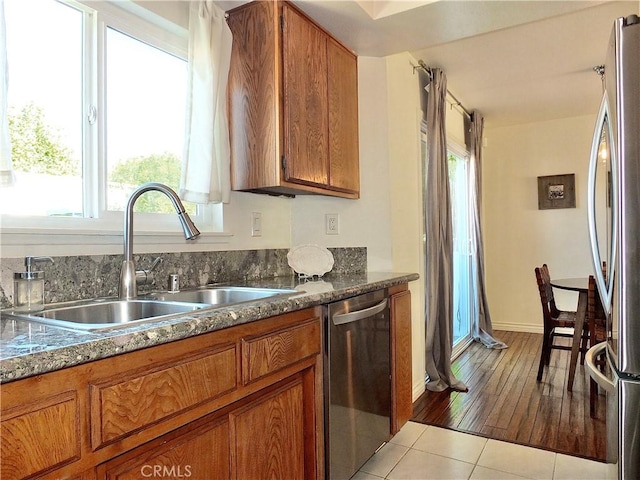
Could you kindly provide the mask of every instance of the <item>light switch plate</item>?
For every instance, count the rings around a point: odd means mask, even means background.
[[[262,233],[262,219],[261,212],[252,212],[251,217],[251,235],[254,237],[260,237]]]

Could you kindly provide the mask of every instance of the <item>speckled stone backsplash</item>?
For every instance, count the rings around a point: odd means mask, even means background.
[[[180,274],[180,288],[184,289],[212,283],[287,276],[293,273],[287,262],[287,249],[270,249],[266,250],[247,250],[216,252],[163,253],[134,255],[137,269],[148,269],[159,255],[162,259],[153,272],[153,283],[138,287],[141,293],[157,290],[167,290],[169,274]],[[54,264],[42,263],[37,267],[45,272],[45,303],[52,303],[117,295],[122,255],[87,255],[54,257]],[[331,274],[343,274],[362,273],[366,271],[367,256],[365,247],[329,248],[334,257],[334,266]],[[24,271],[24,258],[7,258],[0,261],[0,308],[7,308],[13,306],[13,273]]]

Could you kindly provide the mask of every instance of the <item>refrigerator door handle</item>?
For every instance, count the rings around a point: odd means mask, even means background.
[[[614,382],[601,372],[595,362],[596,357],[604,353],[608,361],[606,354],[607,342],[602,342],[595,345],[588,350],[585,357],[585,364],[589,372],[591,378],[608,393],[613,393],[615,388]]]
[[[606,91],[602,100],[595,127],[591,149],[588,176],[588,190],[587,194],[588,208],[588,223],[592,257],[597,287],[604,309],[607,314],[611,313],[613,290],[613,278],[617,245],[617,173],[614,143],[610,127],[606,129],[608,135],[607,142],[609,146],[608,153],[611,158],[611,171],[612,179],[611,184],[612,222],[613,226],[610,255],[608,268],[609,272],[607,283],[604,277],[596,227],[596,177],[599,148],[603,128],[607,125],[610,111]]]

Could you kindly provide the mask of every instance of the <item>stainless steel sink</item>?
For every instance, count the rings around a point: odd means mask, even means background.
[[[296,290],[221,286],[209,286],[201,288],[176,292],[153,293],[137,299],[127,300],[97,300],[50,308],[34,313],[22,313],[10,311],[2,312],[7,317],[41,323],[47,325],[85,331],[108,330],[130,326],[145,322],[158,321],[182,315],[202,309],[232,305],[267,298],[300,293]]]
[[[208,286],[190,290],[185,290],[177,292],[165,292],[148,294],[146,298],[165,301],[189,302],[204,303],[209,305],[220,306],[235,304],[257,300],[272,297],[288,295],[299,292],[295,290],[245,287],[215,286]]]
[[[133,300],[106,300],[48,309],[40,312],[28,313],[8,312],[9,317],[31,321],[59,327],[87,330],[105,330],[124,327],[150,321],[157,321],[181,315],[209,307],[207,304],[143,299]]]

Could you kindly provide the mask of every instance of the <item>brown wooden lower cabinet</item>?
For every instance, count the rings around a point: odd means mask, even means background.
[[[304,375],[314,376],[313,367],[270,388],[268,393],[261,392],[234,404],[208,417],[163,436],[97,467],[97,478],[107,480],[138,480],[142,478],[239,479],[293,479],[316,478],[316,471],[305,471],[305,423],[304,398],[313,392],[305,391]]]
[[[276,478],[289,479],[320,479],[324,477],[323,444],[321,306],[233,327],[202,335],[8,383],[2,385],[0,421],[2,434],[0,479],[5,480],[29,478],[66,479],[244,479]]]

